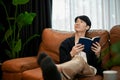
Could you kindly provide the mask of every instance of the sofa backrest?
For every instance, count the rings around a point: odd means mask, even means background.
[[[42,41],[39,47],[38,56],[39,54],[39,53],[44,52],[48,54],[48,55],[52,57],[53,60],[57,63],[59,63],[59,48],[62,41],[69,37],[73,36],[74,34],[74,32],[72,31],[64,31],[56,30],[49,28],[47,28],[43,30],[42,37]],[[100,36],[101,37],[100,42],[100,43],[102,47],[102,51],[109,46],[109,41],[108,43],[109,35],[109,34],[107,30],[90,30],[87,34],[88,37]],[[104,62],[108,60],[104,60],[108,58],[108,56],[102,59],[105,59],[103,60],[103,64],[106,63]]]
[[[116,25],[112,27],[110,31],[110,43],[113,44],[119,41],[120,41],[120,25]]]

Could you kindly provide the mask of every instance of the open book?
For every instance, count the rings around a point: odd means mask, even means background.
[[[85,45],[84,46],[84,50],[83,51],[87,53],[91,53],[93,51],[91,49],[92,43],[99,42],[100,38],[99,36],[95,36],[97,37],[93,37],[91,40],[91,38],[83,37],[80,38],[78,43]]]

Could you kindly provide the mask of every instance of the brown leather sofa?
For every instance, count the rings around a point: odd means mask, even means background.
[[[2,66],[3,75],[2,76],[2,80],[43,80],[42,73],[42,72],[36,61],[37,60],[37,56],[31,56],[33,57],[28,57],[12,59],[4,62]],[[62,41],[66,39],[66,38],[71,36],[75,33],[74,32],[62,31],[54,30],[50,28],[46,28],[46,30],[45,28],[42,34],[42,43],[41,41],[39,49],[38,54],[38,56],[40,52],[45,52],[50,56],[51,56],[54,61],[58,64],[59,62],[59,47]],[[116,42],[116,41],[120,41],[120,25],[117,25],[113,27],[110,31],[104,30],[90,30],[87,34],[87,36],[92,37],[96,36],[100,36],[101,37],[100,42],[100,43],[102,47],[102,51],[103,51],[111,45],[109,44],[112,44]],[[100,80],[104,79],[99,75],[95,75],[97,76],[89,77],[84,77],[78,79],[80,80]],[[102,65],[100,66],[104,66],[107,62],[112,56],[110,52],[108,52],[106,56],[105,54],[103,58],[102,56]],[[118,77],[119,79],[117,80],[120,80],[120,66],[113,66],[111,69],[119,71],[119,75]]]

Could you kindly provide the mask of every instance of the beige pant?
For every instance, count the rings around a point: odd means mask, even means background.
[[[75,75],[77,75],[78,74],[88,76],[93,76],[97,73],[94,71],[94,67],[89,66],[81,56],[76,55],[73,59],[69,61],[62,64],[60,64],[58,65],[62,68],[61,69],[62,80],[76,80],[74,79]]]

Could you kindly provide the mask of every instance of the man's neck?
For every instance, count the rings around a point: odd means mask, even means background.
[[[75,35],[75,37],[80,38],[81,37],[85,37],[85,33],[81,32],[76,32]]]
[[[75,35],[75,44],[78,43],[79,38],[81,37],[85,37],[85,33],[81,32],[82,33],[78,32],[80,33],[76,32]]]

